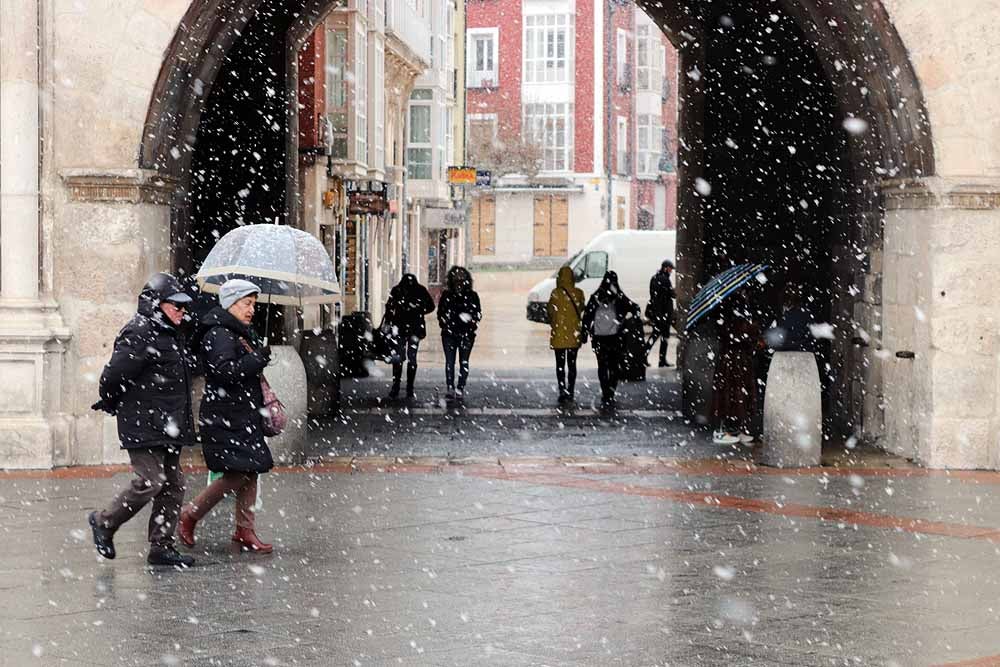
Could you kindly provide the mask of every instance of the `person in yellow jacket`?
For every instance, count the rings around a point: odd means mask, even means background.
[[[576,376],[576,366],[578,350],[585,341],[585,335],[582,329],[582,319],[586,303],[583,291],[575,286],[572,269],[568,266],[564,266],[558,271],[556,288],[552,292],[547,304],[548,319],[551,329],[550,346],[555,352],[560,404],[573,402]]]

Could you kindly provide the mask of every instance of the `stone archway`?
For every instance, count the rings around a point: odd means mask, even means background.
[[[734,167],[724,161],[727,139],[718,109],[727,94],[746,94],[751,88],[733,77],[720,79],[717,72],[740,61],[735,54],[752,52],[774,26],[793,56],[787,79],[806,73],[792,90],[798,94],[814,84],[823,89],[824,106],[808,117],[822,120],[823,114],[835,115],[831,122],[855,117],[867,129],[837,137],[825,127],[816,154],[837,160],[838,188],[847,195],[824,205],[823,216],[832,231],[813,240],[827,249],[823,265],[832,272],[823,299],[839,334],[830,352],[833,409],[843,430],[861,431],[880,391],[879,361],[865,346],[878,337],[881,321],[882,183],[888,179],[923,178],[934,174],[933,144],[922,93],[907,52],[880,0],[857,3],[831,3],[820,0],[736,0],[659,2],[638,0],[679,49],[681,56],[681,153],[679,157],[678,267],[681,310],[719,261],[718,248],[733,241],[719,221],[721,213],[696,192],[695,181]],[[293,52],[336,2],[332,0],[195,0],[190,6],[166,54],[151,101],[142,138],[140,166],[173,176],[179,185],[174,196],[172,235],[175,267],[191,263],[187,232],[190,225],[192,160],[199,125],[224,64],[256,12],[274,12],[274,30],[291,66],[284,74],[287,83],[295,80]],[[802,250],[787,224],[763,251],[774,252],[776,246],[793,246],[791,254]],[[284,212],[295,211],[297,186],[293,177],[285,180]],[[289,103],[283,130],[287,137],[296,137],[295,103]],[[723,17],[733,14],[733,26],[750,25],[743,37],[727,36]],[[807,190],[821,181],[808,178],[797,183]],[[297,157],[286,152],[286,164]]]

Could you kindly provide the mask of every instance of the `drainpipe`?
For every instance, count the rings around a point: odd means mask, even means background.
[[[614,28],[613,19],[615,11],[614,0],[606,0],[608,18],[605,22],[604,38],[605,46],[605,138],[605,164],[607,184],[606,218],[608,231],[613,229],[613,160],[612,131],[614,122],[613,105],[613,87],[618,76],[614,71]]]

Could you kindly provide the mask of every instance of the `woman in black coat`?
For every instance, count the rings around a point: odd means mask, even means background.
[[[262,410],[264,406],[261,377],[270,359],[270,349],[262,344],[251,327],[259,288],[246,280],[229,280],[222,286],[219,297],[220,305],[204,316],[200,349],[206,372],[206,386],[200,409],[199,421],[204,457],[209,470],[223,474],[182,509],[178,531],[179,537],[189,548],[195,544],[194,531],[196,524],[227,494],[236,494],[236,528],[232,540],[246,550],[269,553],[274,547],[261,541],[256,534],[252,507],[255,501],[258,475],[273,468],[273,459],[264,438]]]
[[[601,411],[609,412],[615,410],[615,394],[618,384],[625,346],[624,333],[635,326],[641,326],[641,313],[639,307],[624,294],[619,284],[617,274],[612,271],[608,271],[599,287],[591,296],[584,311],[583,328],[591,338],[591,343],[597,359],[599,379],[602,392]]]
[[[427,289],[419,283],[415,275],[407,273],[403,275],[400,281],[391,291],[385,307],[385,322],[391,329],[391,339],[397,348],[393,364],[393,383],[389,394],[389,398],[397,398],[399,394],[404,359],[407,363],[406,396],[411,399],[414,395],[414,385],[417,369],[417,355],[420,342],[426,337],[425,316],[434,311],[435,305]]]
[[[455,266],[450,269],[447,275],[447,286],[440,297],[437,310],[446,362],[447,398],[463,398],[469,371],[469,361],[475,341],[478,324],[482,318],[482,310],[479,296],[473,289],[473,280],[468,270],[463,267]],[[456,354],[459,358],[460,368],[457,389],[455,383],[455,370]]]

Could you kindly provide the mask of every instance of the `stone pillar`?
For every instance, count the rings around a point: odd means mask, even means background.
[[[39,279],[39,159],[40,143],[39,92],[39,4],[34,0],[5,0],[0,6],[0,379],[0,468],[51,467],[57,458],[62,458],[70,443],[69,427],[60,410],[62,366],[65,342],[69,338],[53,303],[40,300]]]

